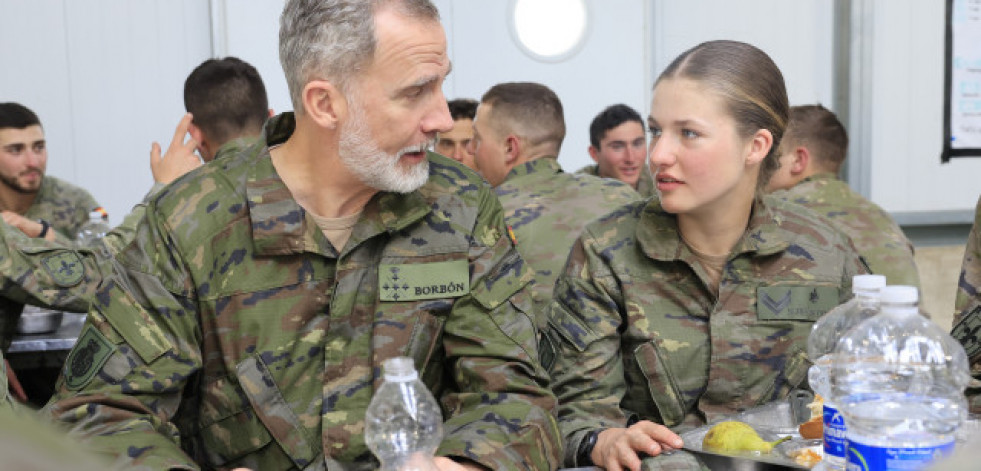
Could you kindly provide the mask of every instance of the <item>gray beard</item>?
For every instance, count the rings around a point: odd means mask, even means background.
[[[404,149],[393,155],[387,154],[379,148],[370,134],[366,120],[359,105],[352,100],[350,120],[342,126],[339,147],[339,155],[343,164],[364,184],[380,191],[392,192],[405,194],[416,190],[428,182],[429,164],[428,160],[409,166],[400,166],[400,160],[403,154],[414,149]],[[423,145],[424,149],[431,149],[435,143],[435,137]]]

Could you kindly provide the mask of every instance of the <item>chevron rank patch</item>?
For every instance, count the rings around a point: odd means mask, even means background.
[[[839,291],[838,287],[792,286],[765,286],[757,288],[757,315],[759,320],[816,320],[831,309],[839,304]]]
[[[66,386],[72,390],[77,390],[87,385],[109,358],[113,352],[115,348],[93,325],[86,324],[75,346],[67,358],[64,368],[64,372]]]
[[[69,250],[60,250],[46,256],[41,259],[41,264],[57,286],[68,288],[77,285],[84,277],[85,269],[81,260],[76,252]]]

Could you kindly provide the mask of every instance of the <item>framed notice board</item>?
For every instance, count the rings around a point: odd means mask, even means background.
[[[946,0],[946,31],[944,141],[942,156],[942,162],[947,163],[951,157],[981,157],[981,0]]]

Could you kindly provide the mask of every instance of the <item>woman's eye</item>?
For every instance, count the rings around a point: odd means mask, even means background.
[[[649,127],[648,128],[648,132],[649,132],[651,136],[655,138],[660,136],[662,131],[660,130],[662,129],[655,127],[651,126]]]
[[[686,138],[691,139],[697,138],[699,136],[697,132],[687,129],[683,129],[682,131],[682,135]]]

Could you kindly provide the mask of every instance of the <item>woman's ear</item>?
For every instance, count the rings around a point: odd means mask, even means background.
[[[756,131],[748,145],[746,160],[746,164],[758,164],[762,162],[769,152],[773,144],[773,137],[771,132],[767,129],[761,129]]]
[[[326,80],[312,80],[305,85],[302,94],[304,112],[321,128],[333,130],[337,127],[340,121],[346,117],[347,111],[347,102],[343,93],[332,83]]]

